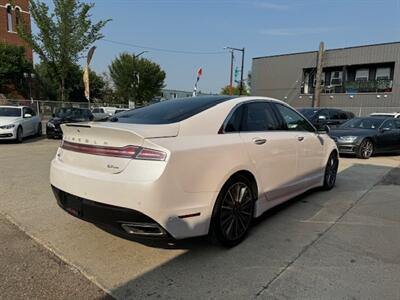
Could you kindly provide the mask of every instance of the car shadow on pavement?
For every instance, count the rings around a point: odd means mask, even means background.
[[[35,143],[43,140],[46,139],[46,136],[43,135],[39,137],[35,136],[32,136],[24,138],[21,144],[21,145],[26,144]],[[0,140],[0,145],[5,144],[19,144],[16,141],[12,140]]]
[[[256,220],[246,240],[236,247],[228,249],[209,242],[204,238],[195,239],[173,242],[174,246],[165,246],[166,242],[156,241],[149,242],[137,241],[151,247],[186,249],[184,253],[160,265],[156,265],[141,275],[112,290],[112,296],[123,299],[174,299],[201,298],[248,299],[253,298],[268,288],[270,283],[278,277],[282,271],[288,268],[310,247],[319,240],[373,187],[393,168],[384,166],[361,164],[357,164],[349,167],[339,173],[336,187],[330,191],[312,190],[270,210]],[[271,294],[262,294],[275,299]]]

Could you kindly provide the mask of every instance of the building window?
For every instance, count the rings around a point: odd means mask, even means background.
[[[321,75],[320,81],[321,80],[320,84],[321,86],[325,86],[325,72],[322,72]],[[313,87],[316,87],[316,79],[317,75],[315,74],[313,83]]]
[[[369,69],[359,69],[356,71],[355,80],[356,81],[368,81],[369,79]]]
[[[390,67],[387,67],[383,68],[377,68],[376,73],[376,75],[375,79],[378,80],[390,80],[390,75],[391,71]]]
[[[330,85],[333,86],[341,86],[342,84],[343,72],[341,71],[333,71],[332,73],[331,71],[331,76]]]
[[[12,9],[11,5],[9,5],[6,7],[7,13],[7,17],[6,15],[7,19],[6,21],[7,23],[7,31],[9,32],[13,32],[13,24]]]
[[[18,7],[15,8],[16,23],[16,27],[18,27],[20,25],[21,21],[21,9]]]

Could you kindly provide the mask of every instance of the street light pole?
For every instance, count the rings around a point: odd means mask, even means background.
[[[133,81],[132,85],[133,91],[133,102],[135,103],[135,107],[136,105],[135,100],[137,91],[139,84],[140,76],[139,72],[134,72],[133,75]],[[133,53],[132,52],[133,64],[135,64],[135,60],[139,57],[145,53],[150,52],[148,51],[143,51],[136,55]],[[135,83],[136,81],[136,85]]]

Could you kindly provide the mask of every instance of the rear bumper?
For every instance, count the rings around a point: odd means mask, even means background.
[[[145,237],[170,238],[169,234],[155,221],[149,217],[137,211],[130,209],[104,204],[78,197],[60,190],[53,186],[52,187],[53,192],[57,200],[58,205],[67,212],[72,215],[83,220],[100,225],[104,225],[114,230],[119,233]]]
[[[109,174],[84,169],[65,164],[56,157],[51,164],[50,181],[57,195],[63,192],[79,199],[84,208],[82,218],[90,222],[115,226],[120,226],[122,221],[130,221],[126,223],[141,223],[156,224],[174,239],[180,239],[204,235],[208,233],[214,203],[218,192],[202,192],[194,193],[186,192],[181,188],[179,178],[165,170],[161,176],[153,180],[139,180],[134,178],[147,171],[141,167],[139,162],[135,165],[130,164],[124,171],[118,174]],[[75,216],[80,217],[79,212],[75,212],[62,203],[59,205]],[[90,207],[90,212],[85,214],[86,207]],[[130,228],[125,228],[125,233]],[[123,212],[121,218],[120,212]]]

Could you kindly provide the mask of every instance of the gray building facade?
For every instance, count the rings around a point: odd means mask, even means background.
[[[320,102],[320,107],[339,107],[352,111],[358,115],[366,115],[372,112],[385,112],[400,111],[400,42],[392,43],[369,45],[337,49],[325,50],[322,61],[321,91]],[[318,51],[306,52],[253,58],[251,90],[252,95],[267,96],[283,100],[295,107],[311,107],[316,84],[316,73]]]

